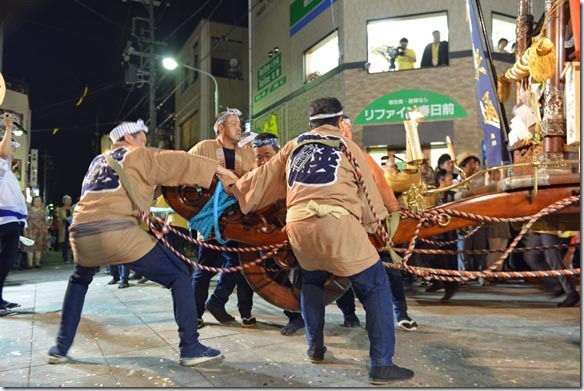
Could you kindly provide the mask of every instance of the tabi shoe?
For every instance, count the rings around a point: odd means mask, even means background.
[[[413,331],[417,330],[417,323],[414,321],[408,318],[400,320],[397,322],[397,326],[401,329],[407,331]]]
[[[228,323],[234,321],[235,321],[235,317],[227,313],[224,307],[214,306],[208,302],[206,303],[205,304],[205,308],[212,314],[215,319],[221,323]]]
[[[69,361],[69,357],[60,354],[57,351],[56,345],[49,350],[48,355],[48,364],[60,364],[65,363]]]
[[[344,316],[344,320],[343,327],[352,328],[356,328],[361,326],[359,318],[357,317],[355,313],[352,313],[352,314]]]
[[[121,280],[119,279],[113,278],[106,284],[108,285],[112,285],[116,284]]]
[[[216,349],[209,347],[205,347],[201,345],[204,349],[201,354],[193,357],[180,357],[180,365],[185,366],[192,366],[215,359],[222,357],[222,355],[220,351]]]
[[[557,304],[558,307],[573,307],[577,305],[580,300],[580,296],[577,292],[573,292],[568,294],[567,295],[565,299],[565,300],[560,303]]]
[[[118,288],[121,289],[127,288],[130,287],[129,283],[126,281],[122,281],[121,283],[120,281]]]
[[[257,321],[255,317],[251,316],[253,317],[246,318],[242,318],[242,324],[241,322],[242,327],[247,328],[253,328],[257,325]]]
[[[390,366],[372,367],[369,373],[369,382],[374,385],[384,385],[390,382],[395,381],[401,381],[410,379],[414,376],[414,372],[412,370],[400,367],[396,365]]]
[[[306,327],[302,318],[296,318],[291,320],[290,319],[289,323],[280,330],[281,335],[288,336],[293,335],[297,331],[300,329]]]
[[[309,348],[307,352],[308,357],[312,364],[313,363],[318,364],[324,362],[324,357],[326,350],[327,352],[327,348],[328,347],[324,346],[323,347]]]
[[[3,306],[9,309],[12,309],[17,308],[22,306],[18,303],[9,302],[5,300],[3,300],[1,304],[1,306]]]

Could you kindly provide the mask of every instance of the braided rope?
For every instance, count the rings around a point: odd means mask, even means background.
[[[277,244],[248,247],[232,247],[216,245],[203,241],[198,240],[177,230],[168,224],[162,219],[155,215],[151,214],[147,215],[143,211],[141,217],[144,222],[150,223],[148,217],[155,219],[157,223],[161,224],[163,227],[162,231],[158,230],[155,226],[148,224],[153,232],[158,237],[167,233],[163,231],[171,232],[179,236],[189,242],[204,247],[219,251],[232,252],[248,252],[267,251],[281,248],[286,246],[290,243],[286,240]]]
[[[532,216],[512,242],[505,252],[494,264],[489,267],[490,270],[498,270],[512,251],[518,244],[521,239],[533,225],[538,220],[542,217],[559,211],[579,201],[580,199],[580,195],[567,197],[552,204],[544,208]]]
[[[414,249],[413,253],[426,254],[438,255],[447,254],[454,255],[461,254],[484,255],[492,254],[497,253],[503,253],[508,249],[504,248],[505,249],[492,249],[470,250],[456,250],[434,249]],[[573,248],[577,245],[573,244],[556,244],[558,245],[544,246],[538,246],[530,247],[516,248],[511,252],[518,253],[523,253],[531,251],[543,251],[551,249]],[[404,253],[408,250],[401,248],[395,248],[394,251]]]
[[[165,237],[166,233],[162,231],[157,230],[150,218],[145,220],[148,223],[149,227],[159,240],[173,253],[180,259],[189,264],[197,268],[216,273],[227,273],[243,271],[244,269],[248,269],[252,266],[258,265],[264,261],[270,258],[278,252],[278,249],[285,246],[287,242],[281,244],[269,246],[274,250],[266,252],[258,258],[253,261],[237,266],[226,268],[219,268],[202,265],[186,256],[177,250],[169,243]],[[188,240],[189,237],[167,225],[164,226],[169,229],[169,230],[180,235],[183,238]],[[197,242],[201,245],[207,245],[208,248],[223,247],[221,246],[215,246],[196,240],[191,243]],[[229,248],[229,251],[237,251],[237,248]],[[251,248],[244,248],[248,251],[252,251]],[[154,216],[158,220],[162,220],[156,216]],[[261,250],[252,250],[256,252]],[[142,216],[146,215],[144,212]]]
[[[435,241],[427,239],[421,238],[420,237],[420,241],[426,243],[435,245],[440,247],[457,243],[464,240],[469,238],[477,232],[482,226],[476,226],[472,231],[465,235],[461,237],[454,240],[448,241]]]

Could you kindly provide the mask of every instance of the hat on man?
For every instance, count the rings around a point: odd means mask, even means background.
[[[456,161],[457,165],[461,168],[464,164],[466,160],[472,157],[476,159],[480,162],[480,158],[475,154],[471,153],[467,151],[464,151],[457,156]]]
[[[112,130],[110,132],[109,136],[113,143],[122,138],[126,134],[134,134],[143,131],[146,133],[148,132],[148,129],[144,123],[140,118],[137,122],[123,122]]]

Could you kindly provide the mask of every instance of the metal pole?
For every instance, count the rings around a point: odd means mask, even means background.
[[[253,91],[253,86],[252,77],[253,73],[252,42],[252,25],[251,21],[252,15],[252,8],[251,6],[252,0],[248,0],[248,86],[249,90],[248,94],[249,98],[248,105],[248,118],[250,129],[248,130],[253,131],[252,123]]]
[[[183,66],[188,69],[201,73],[210,77],[213,81],[215,90],[214,91],[214,106],[215,116],[216,118],[219,112],[219,93],[218,84],[216,79],[212,74],[186,64],[180,64]]]
[[[149,0],[148,6],[149,22],[149,35],[150,39],[149,52],[149,69],[150,73],[149,84],[150,89],[149,92],[149,117],[150,115],[149,130],[150,146],[156,147],[155,143],[156,139],[157,118],[155,105],[156,89],[156,80],[155,49],[155,41],[154,30],[155,26],[154,15],[154,0]]]
[[[43,172],[44,170],[43,179],[43,199],[46,204],[47,202],[47,152],[45,149],[44,153],[43,158],[44,156],[44,163]]]

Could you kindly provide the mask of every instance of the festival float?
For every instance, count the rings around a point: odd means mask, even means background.
[[[503,264],[511,253],[529,250],[517,247],[523,235],[540,220],[558,231],[580,231],[580,3],[574,0],[546,0],[544,16],[535,24],[529,0],[520,0],[516,29],[516,60],[512,67],[496,77],[479,1],[467,0],[467,19],[471,32],[476,84],[486,152],[486,168],[448,187],[438,189],[427,187],[420,174],[424,160],[418,138],[418,126],[424,126],[422,118],[414,110],[405,121],[407,168],[398,174],[386,172],[386,179],[396,193],[402,193],[403,204],[399,226],[393,237],[389,237],[387,223],[379,220],[378,233],[369,237],[380,250],[391,248],[401,254],[403,260],[385,266],[398,268],[427,279],[466,281],[481,277],[496,281],[517,278],[532,281],[545,277],[569,276],[579,279],[580,269],[533,271],[503,271]],[[210,206],[217,202],[217,180],[209,190],[187,186],[162,188],[164,196],[173,210],[189,220],[201,213],[207,213],[215,232],[210,236],[222,242],[233,239],[241,244],[237,249],[186,238],[201,245],[223,250],[239,252],[240,267],[227,269],[207,268],[216,272],[243,272],[253,290],[271,304],[292,311],[300,311],[299,266],[288,243],[285,228],[286,206],[283,200],[263,210],[243,215],[235,202],[220,214]],[[409,262],[413,254],[427,252],[444,253],[440,243],[427,240],[432,236],[449,231],[499,222],[510,222],[521,226],[519,232],[506,249],[498,249],[501,257],[486,271],[466,271],[434,269],[413,266]],[[331,276],[326,286],[326,303],[332,302],[351,286],[349,279]],[[508,99],[513,89],[517,98],[510,127],[500,103]],[[434,205],[437,193],[454,189],[460,194],[455,201],[438,206]],[[162,240],[171,227],[164,226],[162,220],[151,219],[151,226]],[[434,245],[435,249],[417,249],[415,244],[422,240]],[[456,157],[456,146],[447,139],[451,157]],[[186,262],[197,263],[173,249]],[[358,165],[354,164],[356,178],[360,177]],[[367,189],[361,186],[362,195],[367,196]]]

